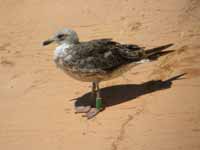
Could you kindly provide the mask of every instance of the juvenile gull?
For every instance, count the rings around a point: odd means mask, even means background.
[[[89,106],[85,107],[84,106],[76,107],[76,112],[81,113],[86,113],[85,117],[90,118],[94,117],[97,113],[101,111],[103,107],[100,93],[99,82],[111,79],[120,75],[131,67],[146,62],[157,59],[159,57],[171,51],[162,51],[162,50],[171,46],[173,44],[169,44],[164,46],[149,50],[144,50],[144,48],[137,45],[129,44],[121,44],[110,39],[101,39],[93,40],[85,42],[80,42],[77,33],[71,29],[66,28],[58,32],[53,36],[47,40],[43,42],[43,45],[47,45],[51,43],[56,42],[59,46],[55,50],[54,56],[54,60],[57,66],[62,69],[65,73],[74,78],[78,80],[88,82],[92,82],[92,94],[96,99],[96,107]]]

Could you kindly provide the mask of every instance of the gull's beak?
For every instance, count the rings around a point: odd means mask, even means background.
[[[45,46],[50,44],[55,41],[54,40],[53,38],[51,39],[49,39],[43,42],[43,46]]]

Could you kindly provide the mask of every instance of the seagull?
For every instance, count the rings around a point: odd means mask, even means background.
[[[80,42],[78,35],[73,29],[65,28],[55,33],[52,37],[42,43],[44,46],[48,45],[54,42],[58,44],[54,52],[54,61],[58,68],[62,70],[68,75],[77,80],[88,82],[92,82],[92,96],[96,101],[96,106],[79,106],[75,107],[77,113],[85,113],[86,118],[90,119],[97,115],[104,108],[103,101],[101,97],[99,83],[119,76],[123,73],[127,71],[132,67],[146,62],[150,62],[157,59],[160,55],[161,56],[166,54],[172,51],[161,51],[173,45],[174,44],[170,44],[152,49],[146,50],[142,47],[132,44],[121,44],[111,39],[97,39],[88,41]]]

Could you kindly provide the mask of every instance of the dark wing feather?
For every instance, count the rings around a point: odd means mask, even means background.
[[[68,65],[77,66],[75,67],[81,69],[96,70],[109,70],[114,69],[122,65],[133,62],[133,61],[137,61],[143,58],[143,54],[144,50],[138,46],[136,45],[125,45],[115,42],[110,39],[101,39],[97,40],[94,40],[86,42],[82,42],[73,46],[73,47],[67,50],[71,52],[72,58],[69,62],[64,62]]]

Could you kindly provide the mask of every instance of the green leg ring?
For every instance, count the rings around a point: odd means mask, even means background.
[[[100,98],[96,98],[96,107],[97,109],[101,109],[102,107],[102,99]]]

